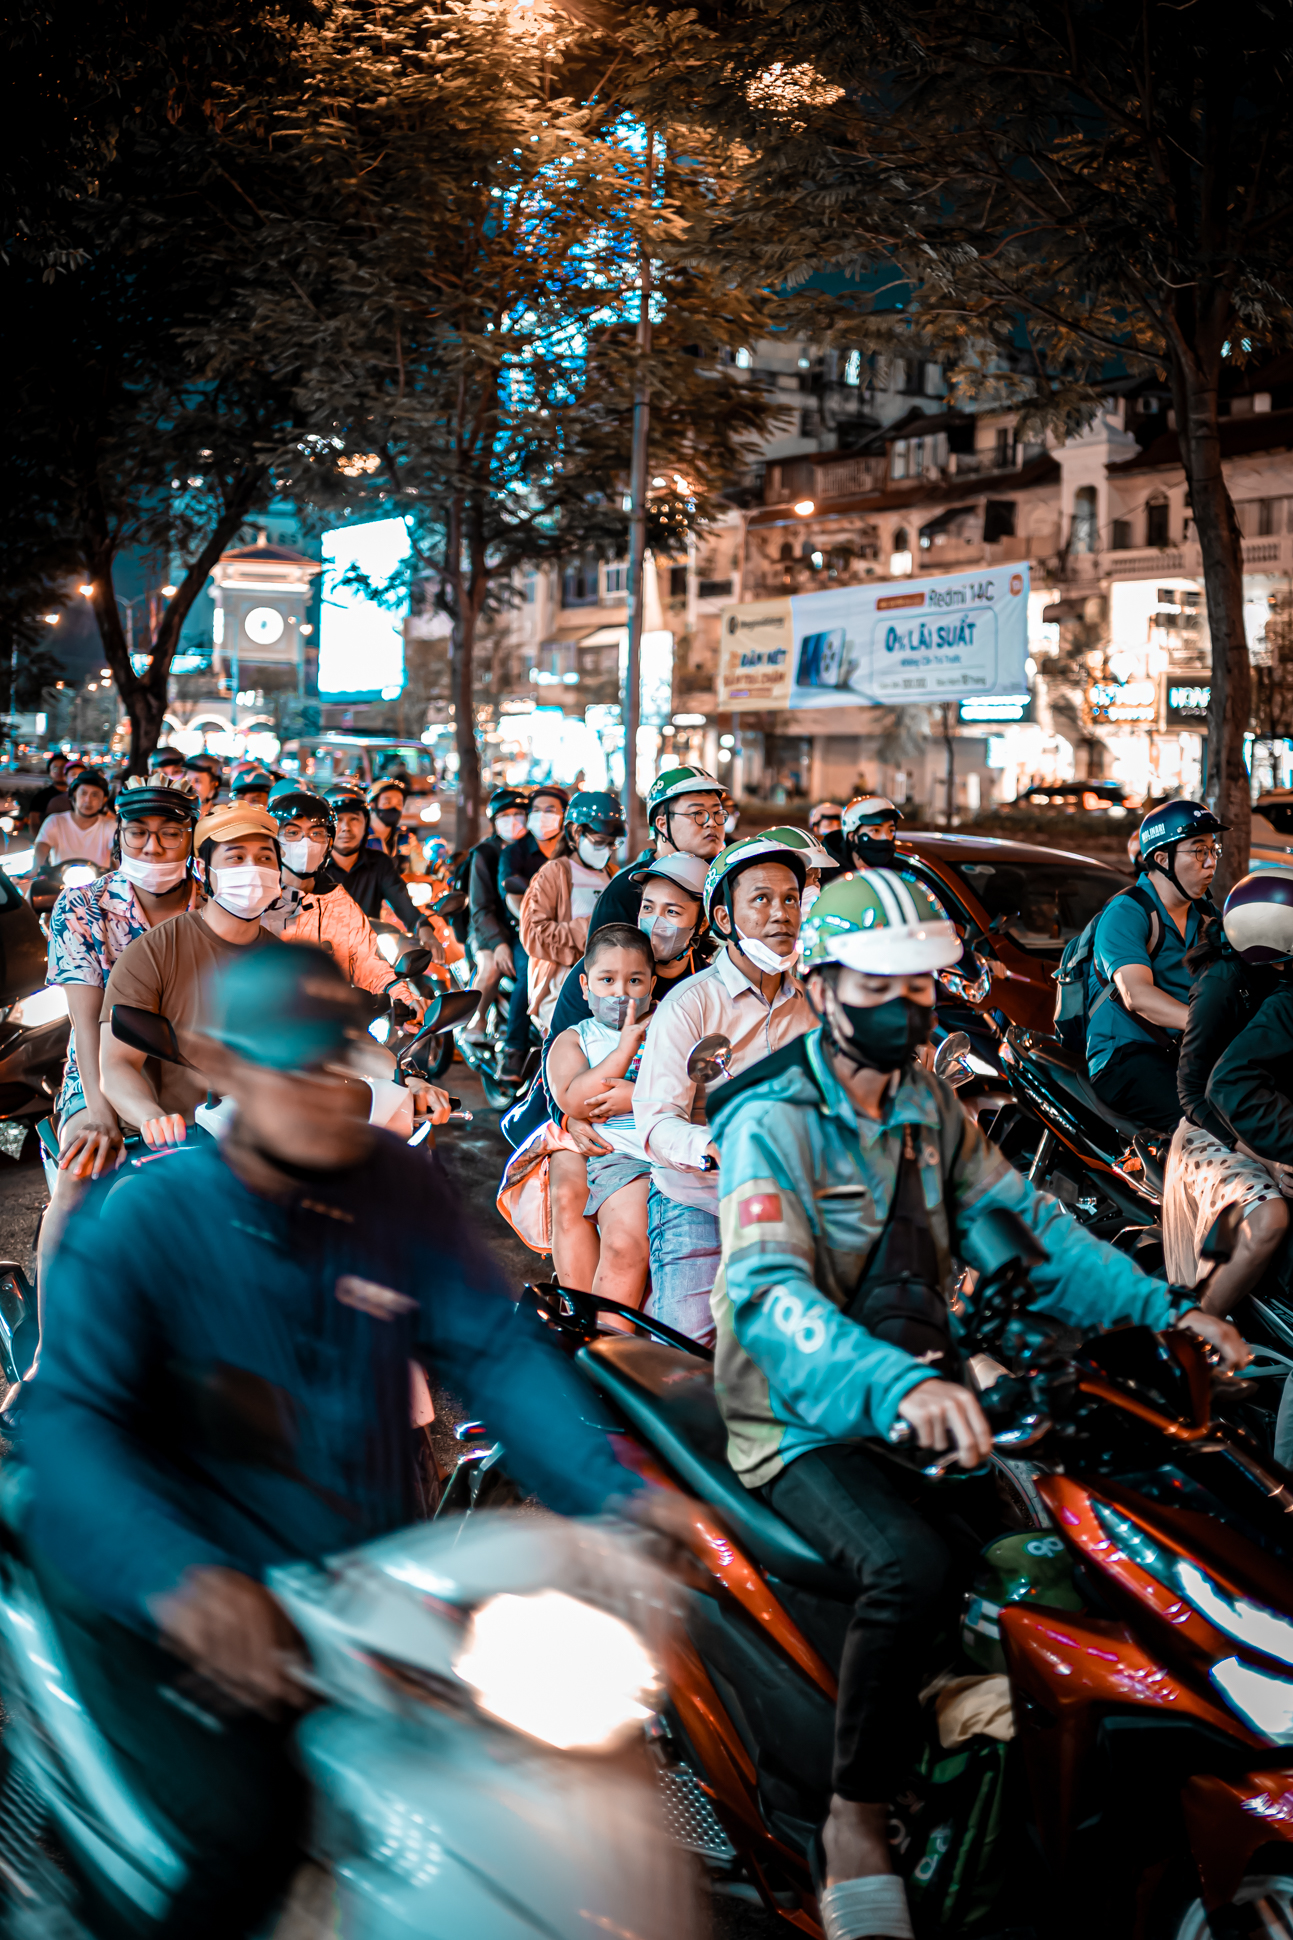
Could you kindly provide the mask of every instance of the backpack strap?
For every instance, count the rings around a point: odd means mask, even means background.
[[[1164,1028],[1131,1012],[1124,1002],[1113,978],[1103,979],[1092,952],[1091,966],[1102,985],[1099,994],[1089,1006],[1087,1013],[1088,1026],[1101,1006],[1111,998],[1159,1048],[1173,1049],[1173,1040]],[[1148,956],[1151,964],[1161,949],[1165,938],[1165,928],[1155,899],[1148,890],[1136,883],[1118,893],[1134,900],[1146,913],[1149,919]]]

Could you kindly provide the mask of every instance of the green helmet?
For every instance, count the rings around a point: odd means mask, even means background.
[[[802,926],[803,972],[832,962],[879,977],[927,974],[955,963],[962,954],[962,943],[941,904],[914,878],[890,869],[872,869],[831,882],[822,892]]]
[[[1073,1562],[1060,1536],[1039,1530],[999,1538],[981,1552],[963,1619],[960,1641],[967,1656],[985,1672],[1001,1672],[1007,1667],[1000,1639],[999,1619],[1004,1605],[1028,1601],[1059,1610],[1077,1611],[1084,1606],[1073,1582]]]
[[[723,785],[714,775],[698,767],[686,765],[664,770],[651,782],[647,798],[648,822],[653,811],[662,804],[676,797],[694,793],[723,793]]]
[[[714,901],[728,880],[748,864],[765,858],[782,860],[788,863],[802,879],[809,869],[830,869],[838,866],[834,859],[812,836],[800,829],[786,826],[772,828],[745,836],[723,848],[710,864],[705,879],[703,895],[705,915],[710,918]]]

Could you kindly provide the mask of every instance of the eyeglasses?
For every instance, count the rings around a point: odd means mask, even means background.
[[[1201,866],[1209,862],[1218,860],[1220,853],[1218,845],[1214,843],[1201,843],[1191,846],[1187,853]]]
[[[186,852],[189,846],[190,834],[188,827],[179,823],[169,823],[157,830],[148,830],[139,823],[126,821],[120,825],[120,836],[122,847],[130,853],[143,852],[148,843],[150,835],[156,839],[162,849],[175,853]]]
[[[678,819],[685,819],[698,829],[709,827],[724,827],[726,818],[722,808],[712,811],[677,811]]]

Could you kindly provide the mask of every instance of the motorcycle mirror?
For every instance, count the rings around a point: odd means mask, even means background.
[[[712,1034],[703,1037],[694,1044],[689,1054],[686,1067],[686,1075],[698,1084],[708,1085],[726,1076],[730,1069],[732,1050],[731,1041],[722,1034]]]
[[[449,917],[459,913],[468,907],[468,897],[460,891],[451,891],[441,897],[431,905],[434,913],[442,917]]]
[[[504,881],[503,886],[505,894],[511,895],[524,896],[529,885],[527,879],[516,875],[510,875]]]
[[[189,1061],[181,1055],[173,1025],[167,1017],[135,1006],[114,1004],[111,1011],[111,1027],[114,1037],[145,1056],[188,1067]]]
[[[967,1082],[973,1075],[968,1059],[970,1040],[966,1032],[953,1032],[937,1047],[933,1063],[933,1072],[955,1087]]]
[[[397,1057],[398,1068],[425,1077],[433,1054],[438,1054],[437,1038],[463,1024],[478,1006],[477,992],[456,990],[443,993],[428,1004],[420,1031],[408,1046]]]
[[[1225,1208],[1214,1221],[1203,1241],[1201,1249],[1201,1258],[1220,1263],[1228,1261],[1235,1251],[1242,1211],[1238,1205],[1232,1205]]]
[[[985,1211],[974,1223],[975,1248],[981,1259],[980,1273],[985,1278],[1013,1265],[1031,1269],[1050,1257],[1033,1232],[1016,1213],[1007,1208],[1000,1207]]]
[[[406,951],[395,961],[393,968],[400,977],[419,975],[433,959],[430,950],[424,947],[417,947]]]

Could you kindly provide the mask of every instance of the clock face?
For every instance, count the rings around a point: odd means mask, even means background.
[[[244,632],[250,640],[257,644],[266,646],[278,642],[285,630],[284,618],[276,608],[259,607],[246,614],[243,623]]]

